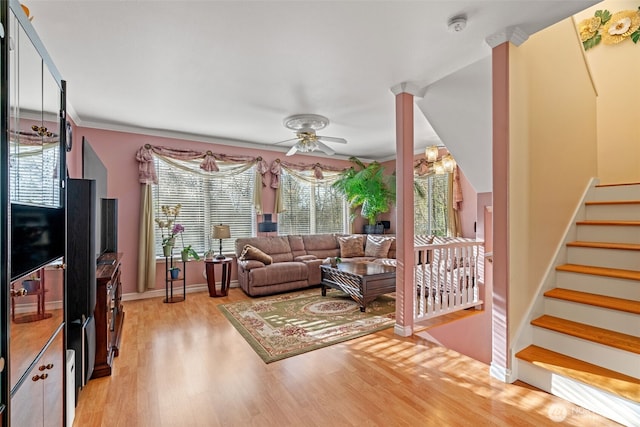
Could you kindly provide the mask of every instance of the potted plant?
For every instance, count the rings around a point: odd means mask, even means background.
[[[378,215],[389,211],[391,205],[395,203],[396,197],[395,175],[385,175],[383,166],[375,161],[367,165],[354,156],[348,160],[354,164],[350,168],[342,172],[338,180],[334,182],[333,187],[346,197],[349,204],[352,209],[360,207],[360,215],[369,222],[364,227],[364,233],[372,233],[381,234],[384,230],[382,225],[378,223]],[[353,210],[350,215],[350,222],[355,219],[356,214]]]
[[[188,261],[190,256],[194,258],[195,260],[199,260],[200,258],[197,252],[193,249],[191,245],[190,245],[183,247],[183,250],[181,251],[181,255],[182,261]]]
[[[173,267],[169,269],[169,271],[171,279],[178,279],[180,271],[180,268],[176,267]]]

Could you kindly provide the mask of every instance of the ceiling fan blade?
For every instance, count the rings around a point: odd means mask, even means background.
[[[325,142],[340,143],[346,144],[347,143],[346,139],[337,137],[322,136],[318,136],[317,139]]]
[[[276,145],[292,141],[295,141],[299,139],[300,138],[297,137],[293,138],[277,142],[276,142],[272,145]]]
[[[331,148],[325,144],[318,140],[319,141],[316,141],[318,148],[326,154],[328,155],[332,155],[335,154],[335,151]]]
[[[286,156],[290,156],[295,154],[296,153],[298,148],[297,145],[299,144],[294,144],[286,154]]]

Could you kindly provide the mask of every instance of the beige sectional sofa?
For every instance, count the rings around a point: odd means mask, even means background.
[[[395,237],[388,235],[358,235],[317,234],[309,235],[269,236],[236,239],[235,246],[238,268],[238,282],[245,293],[251,296],[260,296],[299,289],[321,284],[320,264],[329,262],[330,257],[340,257],[341,262],[354,262],[358,261],[377,262],[395,265]]]

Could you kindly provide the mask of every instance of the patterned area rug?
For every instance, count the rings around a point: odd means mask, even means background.
[[[362,336],[391,327],[395,322],[395,298],[391,295],[383,295],[367,305],[365,313],[360,312],[359,305],[341,291],[329,289],[325,298],[320,295],[320,288],[316,290],[285,294],[217,306],[266,363],[272,362]]]

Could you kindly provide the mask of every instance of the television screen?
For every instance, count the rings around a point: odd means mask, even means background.
[[[65,249],[65,226],[64,209],[23,204],[11,203],[11,250],[10,275],[12,281],[41,267],[63,256]]]

